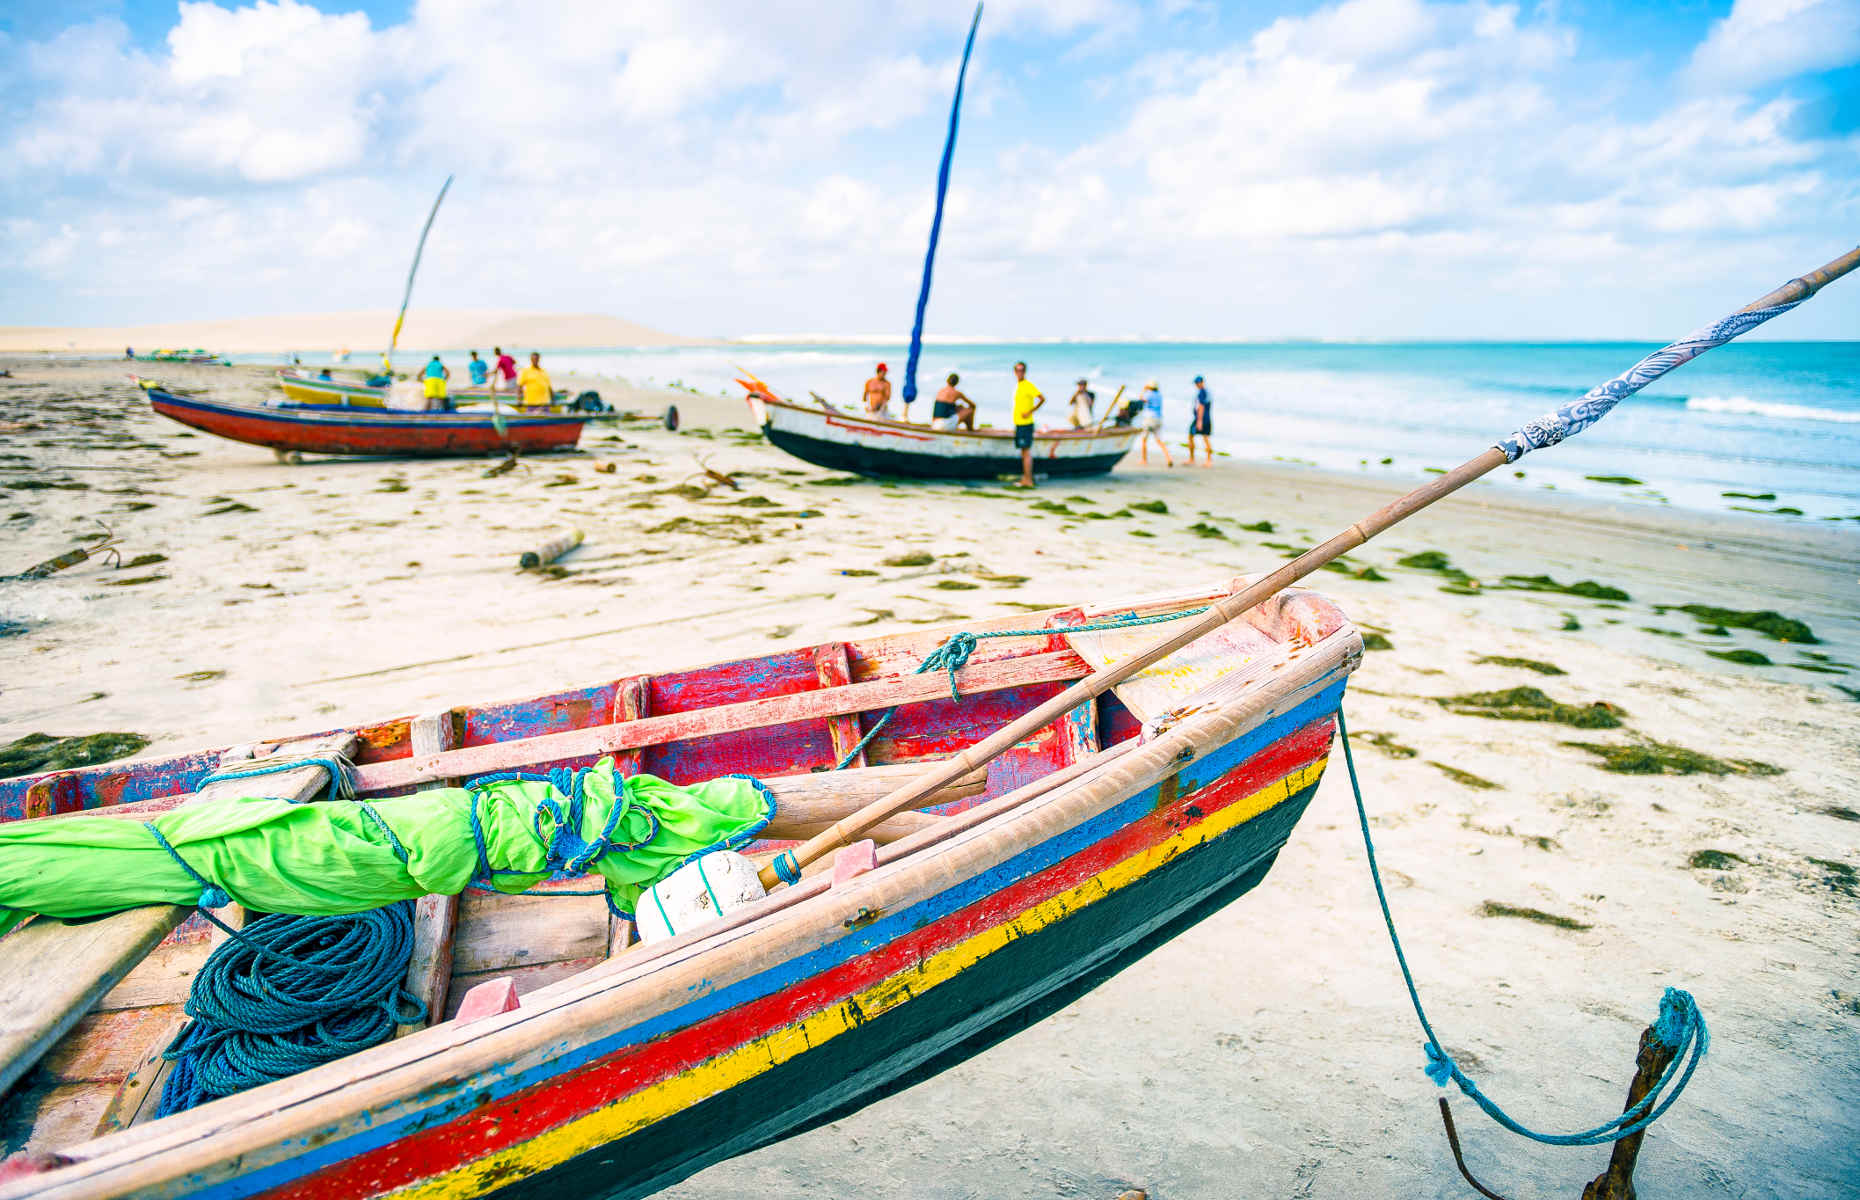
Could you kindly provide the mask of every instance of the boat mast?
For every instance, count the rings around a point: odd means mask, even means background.
[[[903,404],[907,407],[917,397],[916,372],[920,355],[923,327],[954,147],[956,142],[963,84],[982,11],[982,4],[978,3],[969,30],[953,100],[946,141],[939,170],[935,208],[907,358],[902,395]]]
[[[406,282],[402,301],[392,332],[388,349],[382,354],[382,373],[391,375],[391,355],[396,348],[424,247],[438,210],[454,178],[449,174],[437,196],[422,229]]]

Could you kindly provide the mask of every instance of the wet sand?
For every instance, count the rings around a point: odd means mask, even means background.
[[[1596,503],[1481,484],[1413,519],[1311,581],[1390,647],[1368,653],[1346,709],[1396,916],[1437,1028],[1466,1071],[1525,1123],[1558,1131],[1591,1126],[1619,1111],[1639,1032],[1668,984],[1694,992],[1714,1030],[1708,1063],[1642,1152],[1641,1194],[1829,1196],[1860,1187],[1860,800],[1860,532],[1843,525]],[[1001,486],[878,484],[812,468],[763,444],[738,401],[598,386],[610,403],[652,414],[677,402],[686,426],[671,434],[651,419],[588,427],[580,454],[541,457],[487,480],[488,460],[312,461],[297,466],[154,418],[117,363],[10,358],[2,367],[0,575],[68,550],[106,520],[132,567],[86,563],[45,580],[0,583],[0,618],[25,627],[0,641],[0,737],[135,730],[160,754],[841,638],[1213,581],[1273,566],[1418,481],[1226,460],[1211,470],[1136,468],[1020,494]],[[1415,1027],[1376,911],[1340,754],[1316,801],[1262,887],[1070,1008],[963,1067],[833,1125],[708,1171],[665,1194],[685,1200],[767,1193],[823,1197],[1106,1196],[1136,1185],[1160,1200],[1195,1197],[1467,1194],[1446,1153]],[[1474,1170],[1501,1193],[1572,1196],[1606,1162],[1606,1150],[1544,1150],[1502,1133],[1462,1100],[1455,1106]],[[1498,718],[1442,699],[1529,687],[1580,711],[1612,705],[1617,728]],[[1684,605],[1779,612],[1812,628],[1817,644],[1787,643],[1679,610]],[[249,369],[160,367],[161,379],[257,397],[268,384]],[[571,525],[587,539],[552,572],[518,572],[517,555]],[[1693,774],[1622,774],[1606,766],[1688,761],[1653,745],[1701,753]]]

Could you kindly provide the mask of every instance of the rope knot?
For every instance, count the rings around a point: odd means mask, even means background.
[[[209,909],[224,907],[233,902],[230,896],[223,888],[211,885],[204,888],[201,893],[198,902],[199,907]]]
[[[1428,1041],[1423,1048],[1428,1061],[1424,1069],[1426,1074],[1437,1086],[1444,1087],[1459,1074],[1459,1069],[1453,1059],[1433,1041]]]
[[[918,673],[943,669],[948,671],[952,700],[960,700],[956,682],[956,672],[966,664],[978,645],[977,635],[966,631],[959,631],[951,635],[925,658],[918,669]]]

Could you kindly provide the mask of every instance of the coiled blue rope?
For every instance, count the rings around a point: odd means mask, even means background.
[[[1193,617],[1205,612],[1209,606],[1141,617],[1134,614],[1086,624],[1043,628],[953,633],[941,643],[918,665],[913,674],[937,670],[947,670],[952,702],[961,700],[957,685],[957,673],[968,661],[983,639],[1015,637],[1049,636],[1055,633],[1087,633],[1139,627]],[[860,755],[896,712],[895,707],[886,711],[836,765],[835,770],[844,769]],[[777,874],[782,870],[778,859],[776,866]]]
[[[403,987],[413,945],[413,902],[405,901],[349,916],[266,915],[215,949],[197,975],[184,1010],[191,1019],[162,1056],[175,1064],[158,1103],[158,1117],[292,1075],[388,1040],[398,1025],[425,1021],[427,1006]]]
[[[1426,1075],[1442,1088],[1452,1082],[1498,1124],[1516,1134],[1550,1146],[1590,1146],[1610,1143],[1644,1130],[1663,1115],[1681,1095],[1709,1046],[1709,1031],[1693,996],[1671,986],[1665,990],[1652,1031],[1654,1040],[1676,1053],[1661,1077],[1639,1102],[1608,1122],[1577,1133],[1548,1135],[1523,1126],[1483,1093],[1446,1052],[1427,1017],[1397,933],[1378,866],[1365,805],[1350,746],[1347,726],[1340,708],[1338,715],[1338,728],[1372,878],[1380,908],[1411,1004],[1427,1040],[1424,1046]]]

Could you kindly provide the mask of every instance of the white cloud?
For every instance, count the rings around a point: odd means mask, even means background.
[[[1714,24],[1706,40],[1694,52],[1687,70],[1689,81],[1702,89],[1747,90],[1812,72],[1849,65],[1860,59],[1860,4],[1852,0],[1735,0],[1730,14]]]
[[[1,180],[0,256],[27,266],[36,296],[119,297],[123,316],[388,306],[432,191],[449,171],[460,176],[428,248],[419,294],[449,304],[607,310],[688,331],[902,327],[914,297],[936,161],[968,12],[848,0],[823,17],[751,0],[651,4],[420,0],[406,22],[386,28],[292,0],[186,2],[165,42],[145,51],[114,21],[80,26],[42,43],[0,44],[19,72],[0,92],[20,116],[0,133],[14,176]],[[1799,102],[1721,87],[1688,91],[1610,71],[1552,11],[1476,1],[1352,0],[1219,36],[1219,16],[1167,0],[1157,10],[1115,0],[991,3],[969,91],[938,272],[934,317],[959,327],[1049,333],[1149,329],[1387,335],[1498,320],[1507,303],[1573,313],[1576,284],[1630,311],[1666,271],[1691,279],[1766,263],[1860,217],[1853,141],[1804,136]],[[1731,78],[1713,45],[1765,13],[1740,1],[1687,68]],[[1832,44],[1825,4],[1771,0],[1812,25]],[[1111,48],[1167,43],[1170,28],[1183,36],[1106,74]],[[1050,96],[1070,83],[1078,110],[1057,112]],[[163,312],[151,313],[150,278],[163,280]]]

